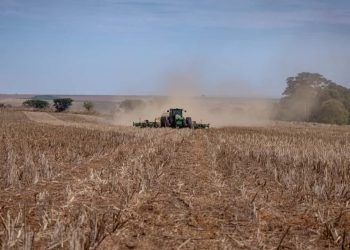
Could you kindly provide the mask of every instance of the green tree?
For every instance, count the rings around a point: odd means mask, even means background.
[[[92,111],[94,107],[94,104],[90,101],[86,101],[83,103],[83,107],[88,111]]]
[[[280,101],[278,111],[278,118],[284,120],[288,120],[307,121],[311,120],[312,114],[317,104],[318,96],[322,89],[329,85],[331,82],[323,77],[321,74],[313,73],[303,72],[294,77],[287,78],[287,86],[282,94],[283,96]]]
[[[40,109],[48,108],[49,107],[49,103],[47,101],[34,99],[30,99],[28,100],[27,100],[23,102],[23,106],[35,108]]]
[[[334,83],[323,76],[317,73],[301,72],[303,73],[300,73],[296,76],[287,78],[287,86],[283,93],[281,94],[287,97],[303,94],[306,95],[315,95],[321,90]]]
[[[318,121],[323,123],[338,124],[347,124],[349,121],[349,113],[342,102],[333,98],[322,103],[320,108],[317,114],[317,119]]]
[[[278,111],[277,119],[290,120],[308,121],[332,123],[338,123],[343,124],[343,120],[341,118],[340,120],[332,118],[330,114],[331,110],[339,112],[343,110],[350,112],[350,90],[327,79],[320,74],[314,73],[303,72],[294,77],[287,78],[287,86],[280,101],[277,106]],[[334,104],[334,100],[338,100],[338,104]],[[338,117],[339,113],[334,115]],[[333,100],[330,102],[326,101]]]
[[[56,109],[57,112],[61,112],[66,110],[67,109],[72,105],[73,101],[71,98],[58,98],[60,99],[55,99],[53,100],[54,104],[53,105]]]
[[[324,95],[319,98],[323,101],[330,99],[336,99],[342,102],[347,110],[350,111],[350,89],[347,88],[337,84],[332,83],[334,84],[330,84],[327,88],[325,88],[322,94]],[[328,98],[324,96],[325,95],[328,95]]]

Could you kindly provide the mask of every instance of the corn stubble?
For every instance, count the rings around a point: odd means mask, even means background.
[[[2,249],[88,249],[169,248],[278,249],[346,249],[350,247],[350,127],[324,126],[282,125],[258,128],[244,127],[213,129],[200,131],[159,129],[146,129],[142,130],[125,127],[87,126],[58,126],[32,122],[21,112],[0,111],[0,229],[0,245]]]

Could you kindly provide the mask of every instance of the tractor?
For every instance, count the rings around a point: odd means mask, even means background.
[[[132,126],[144,128],[145,127],[151,127],[156,128],[161,127],[182,128],[191,128],[195,129],[202,128],[209,128],[209,124],[199,123],[192,121],[192,117],[185,117],[184,118],[183,113],[188,111],[178,108],[173,108],[166,111],[168,112],[164,114],[160,117],[160,121],[156,119],[153,121],[146,120],[142,122],[134,122]]]

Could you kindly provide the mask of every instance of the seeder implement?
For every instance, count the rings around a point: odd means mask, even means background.
[[[140,122],[133,122],[133,126],[136,127],[147,128],[145,127],[154,128],[159,128],[160,126],[160,122],[154,121],[144,120],[146,121]]]

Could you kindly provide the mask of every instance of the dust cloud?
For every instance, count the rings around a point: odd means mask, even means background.
[[[200,75],[196,72],[175,72],[167,75],[164,81],[165,83],[161,88],[162,96],[142,97],[142,96],[126,99],[118,103],[114,116],[114,123],[120,125],[131,125],[133,121],[138,122],[138,121],[159,119],[169,108],[182,108],[187,111],[184,116],[190,116],[194,121],[208,123],[213,127],[234,126],[261,126],[270,124],[270,119],[272,115],[273,105],[272,100],[259,98],[216,96],[207,96],[202,94]],[[233,87],[237,89],[237,83]],[[242,86],[243,90],[246,87]]]

